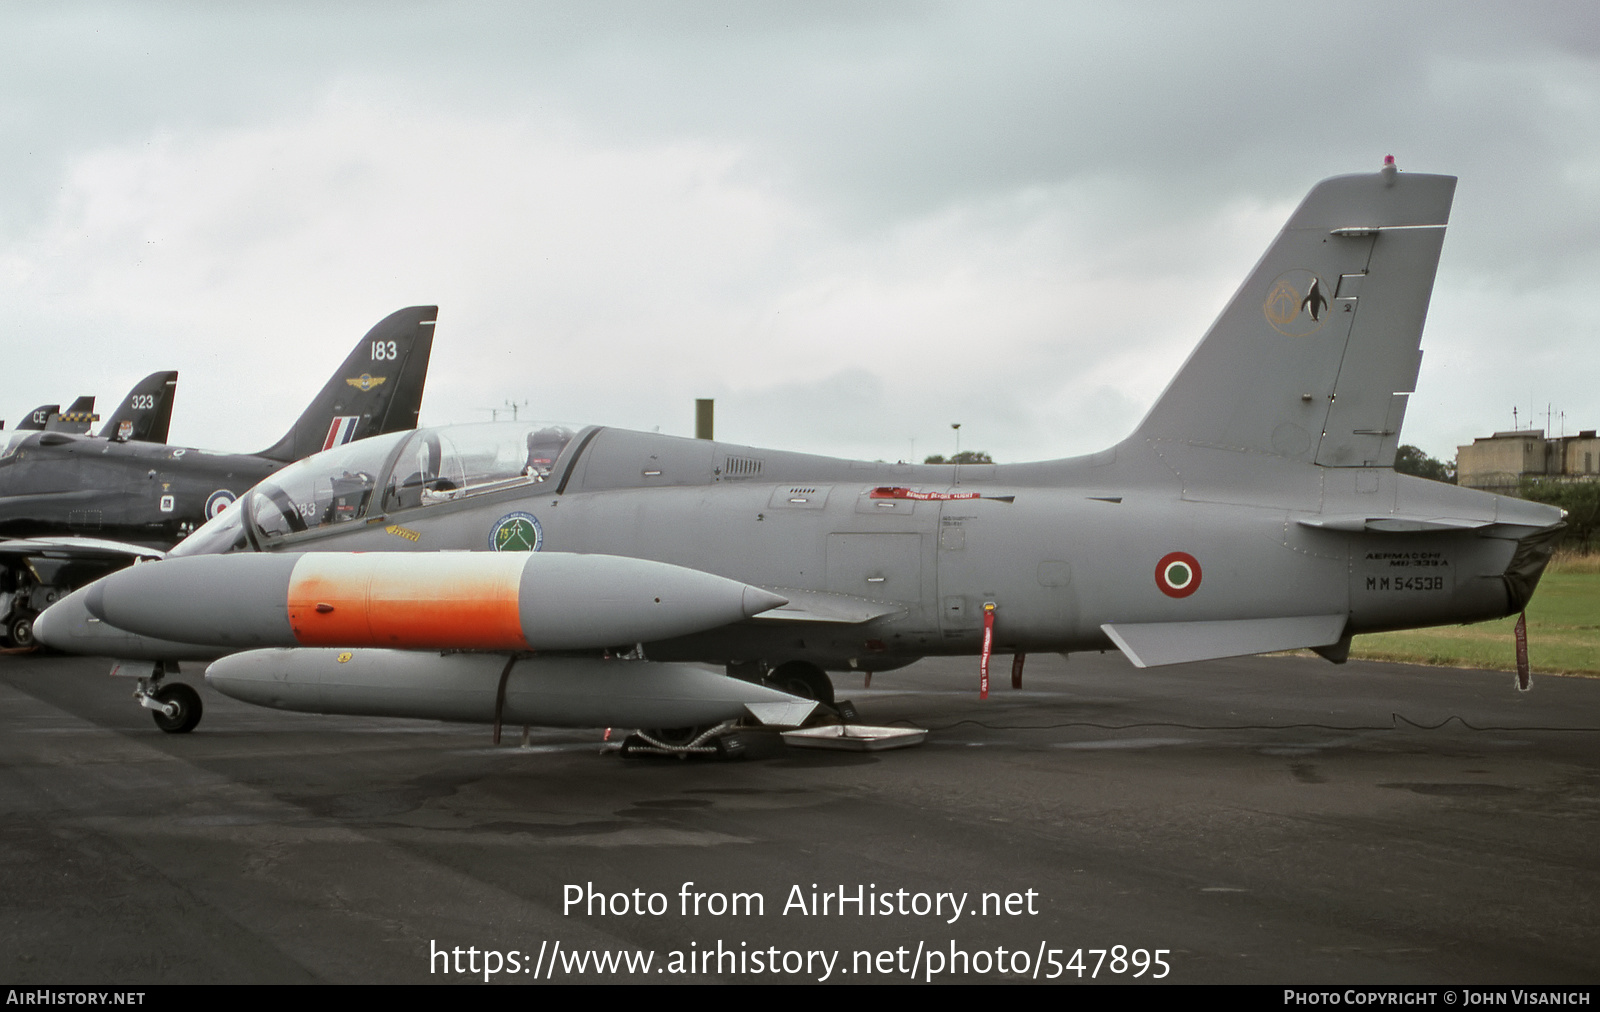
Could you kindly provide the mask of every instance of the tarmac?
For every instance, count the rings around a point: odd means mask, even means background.
[[[497,748],[488,727],[282,713],[241,704],[202,687],[206,715],[192,735],[162,734],[102,661],[33,654],[0,658],[0,980],[14,984],[581,982],[1055,982],[1354,984],[1595,983],[1600,968],[1600,680],[1535,676],[1532,692],[1518,693],[1509,674],[1283,656],[1138,670],[1113,655],[1030,656],[1020,691],[998,657],[991,698],[979,701],[976,658],[933,660],[873,677],[834,676],[867,723],[929,728],[926,745],[882,753],[811,752],[759,735],[739,762],[622,757],[602,750],[601,730],[510,729]]]

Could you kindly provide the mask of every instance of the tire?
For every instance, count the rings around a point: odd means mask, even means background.
[[[33,633],[33,626],[36,615],[31,612],[25,612],[11,617],[6,630],[12,645],[18,648],[33,648],[38,645]]]
[[[806,699],[813,700],[831,706],[835,701],[833,684],[828,676],[822,669],[811,663],[802,661],[792,661],[776,667],[765,679],[766,686]]]
[[[176,706],[176,712],[170,718],[158,710],[151,710],[156,725],[164,732],[175,734],[189,733],[200,722],[203,711],[200,695],[191,687],[182,683],[173,683],[157,689],[152,695],[159,702]]]
[[[665,745],[673,747],[682,747],[688,745],[706,729],[702,727],[683,727],[676,728],[646,729],[646,734]]]

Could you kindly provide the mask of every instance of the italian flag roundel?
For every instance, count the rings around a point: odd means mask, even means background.
[[[1185,598],[1197,590],[1201,581],[1201,569],[1195,557],[1185,552],[1172,552],[1161,558],[1156,567],[1155,576],[1158,587],[1165,594],[1174,598]]]

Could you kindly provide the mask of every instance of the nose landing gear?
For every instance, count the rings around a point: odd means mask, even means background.
[[[189,733],[198,724],[203,713],[202,699],[196,690],[184,683],[160,684],[161,678],[160,674],[148,679],[140,679],[134,697],[140,705],[151,710],[154,721],[162,731],[174,734]]]

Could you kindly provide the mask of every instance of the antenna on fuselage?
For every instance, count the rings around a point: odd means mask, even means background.
[[[960,448],[960,435],[961,423],[951,423],[951,427],[955,433],[955,454],[952,459],[953,467],[953,484],[959,486]]]

